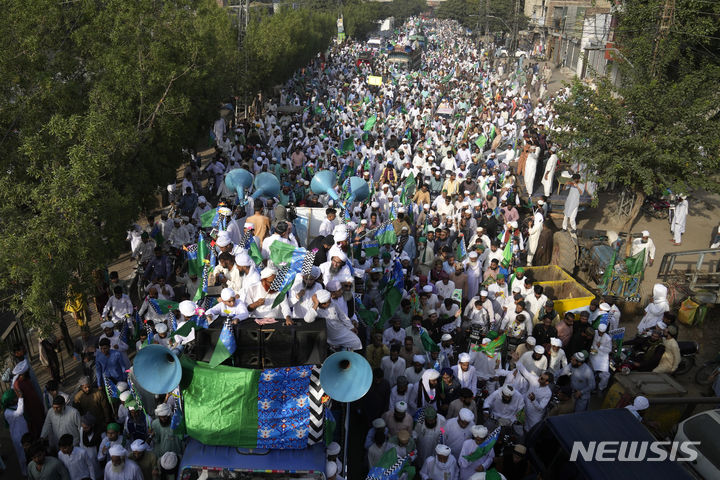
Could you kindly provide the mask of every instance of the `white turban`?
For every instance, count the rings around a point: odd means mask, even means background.
[[[162,403],[155,408],[155,415],[159,417],[170,416],[171,414],[171,410],[170,406],[166,403]]]
[[[324,303],[330,301],[331,296],[330,292],[324,289],[320,289],[322,290],[317,291],[315,295],[319,303]]]
[[[442,456],[449,456],[451,453],[451,448],[443,444],[438,444],[435,449],[436,454]]]
[[[179,309],[181,314],[186,317],[190,317],[194,315],[196,310],[196,306],[195,303],[189,300],[185,300],[179,303]]]
[[[555,346],[560,347],[562,346],[562,342],[559,338],[553,337],[550,340],[551,346]]]
[[[168,470],[172,470],[177,466],[178,462],[178,458],[176,453],[171,451],[167,451],[169,452],[164,453],[160,459],[160,465],[163,469]]]
[[[337,474],[338,467],[336,462],[327,462],[326,465],[326,475],[328,478],[332,477]]]
[[[155,326],[156,331],[158,334],[165,333],[168,331],[168,328],[166,324],[164,323],[157,323]]]
[[[400,401],[395,404],[395,409],[397,412],[404,413],[407,411],[407,403],[403,401]]]
[[[474,425],[471,429],[471,433],[473,437],[482,438],[486,437],[488,432],[487,428],[485,426],[479,425]]]
[[[459,363],[466,363],[470,361],[470,357],[468,353],[464,353],[464,352],[460,354],[458,360]]]
[[[119,398],[121,402],[126,402],[131,396],[132,395],[131,392],[126,390],[119,394]]]
[[[235,256],[235,261],[236,265],[243,267],[253,265],[253,262],[249,255],[245,252],[241,252]]]
[[[269,278],[277,273],[275,269],[268,267],[267,267],[262,270],[260,275],[261,279]]]
[[[327,447],[327,455],[337,455],[340,453],[341,449],[340,445],[336,442],[331,442]]]
[[[508,385],[504,386],[503,385],[502,391],[503,392],[501,392],[503,396],[512,396],[514,392],[514,390],[512,386]]]
[[[137,440],[133,441],[130,447],[133,452],[138,452],[147,450],[148,446],[144,441],[140,439],[135,439]]]
[[[129,390],[129,385],[125,382],[120,382],[116,385],[118,392],[123,392],[127,390]]]
[[[376,418],[372,423],[373,428],[378,429],[384,429],[386,426],[386,422],[381,418]]]
[[[543,346],[539,346],[539,345],[534,347],[534,353],[538,354],[542,354],[541,355],[545,353],[545,350]]]
[[[649,401],[646,397],[642,396],[638,396],[634,399],[633,403],[633,407],[634,409],[639,411],[647,409],[649,406]]]
[[[232,242],[230,236],[227,232],[228,231],[221,231],[218,235],[217,239],[216,240],[216,244],[220,247],[224,247],[231,244]]]
[[[333,292],[340,290],[341,286],[340,282],[338,280],[334,279],[329,282],[328,283],[326,287],[328,291]]]
[[[116,444],[111,447],[110,446],[109,453],[111,457],[125,457],[127,454],[127,450],[120,445]]]
[[[224,301],[228,301],[235,296],[235,292],[230,288],[223,288],[221,292],[221,299]]]
[[[526,343],[529,345],[535,346],[537,342],[535,338],[531,336],[528,336],[526,339]]]
[[[347,255],[340,248],[335,245],[331,247],[328,253],[327,258],[331,259],[334,257],[338,257],[344,263],[347,259]]]
[[[462,408],[459,413],[458,415],[461,420],[467,422],[473,421],[474,420],[474,416],[471,410],[470,410],[466,408]]]
[[[110,321],[106,321],[106,322],[101,323],[101,328],[105,329],[110,328],[110,329],[114,328],[114,323]]]
[[[29,364],[27,360],[23,360],[16,365],[12,371],[13,376],[14,375],[19,375],[24,373],[28,371],[29,369]]]

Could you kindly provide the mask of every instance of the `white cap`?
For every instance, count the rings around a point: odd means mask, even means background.
[[[123,392],[129,390],[129,385],[126,383],[128,382],[120,382],[116,385],[118,392]]]
[[[427,285],[423,286],[423,292],[427,293],[431,293],[433,291],[433,287],[430,285]]]
[[[336,280],[338,279],[334,279],[330,281],[327,283],[326,288],[329,292],[335,292],[339,290],[340,290],[341,286],[340,281]]]
[[[599,305],[599,309],[602,311],[606,312],[610,311],[611,307],[608,303],[607,303],[604,302]]]
[[[347,231],[343,230],[339,230],[333,234],[333,238],[335,242],[340,242],[347,241],[348,235]]]
[[[489,338],[483,338],[481,343],[482,345],[486,345],[490,343],[491,341],[491,339]]]
[[[451,448],[446,445],[442,444],[438,444],[435,448],[435,452],[437,455],[444,456],[449,456],[451,453]]]
[[[486,290],[481,290],[480,292],[480,296],[484,296],[487,297],[488,295],[488,291]]]
[[[235,296],[235,292],[230,288],[223,288],[220,296],[223,301],[228,301]]]
[[[170,406],[166,403],[162,403],[155,408],[155,415],[159,417],[162,416],[170,416],[172,412]]]
[[[452,340],[452,336],[450,334],[446,333],[441,336],[441,341],[448,341]]]
[[[471,429],[471,433],[473,437],[479,438],[483,438],[487,436],[488,430],[485,426],[481,425],[474,425]]]
[[[277,273],[276,270],[270,267],[267,267],[262,270],[260,275],[261,279],[269,278]]]
[[[510,223],[509,221],[509,227],[517,229],[518,227],[518,222],[516,221],[511,221]]]
[[[649,237],[650,235],[649,231],[645,230],[644,229],[641,233],[643,237]]]
[[[101,328],[106,329],[110,329],[114,328],[114,323],[110,321],[106,321],[106,322],[101,323]]]
[[[148,449],[148,446],[146,442],[140,439],[137,439],[131,443],[130,447],[133,452],[137,452],[144,451]]]
[[[478,257],[478,253],[476,251],[472,251],[468,254],[469,258],[474,259]]]
[[[378,429],[384,429],[386,426],[386,422],[381,418],[376,418],[372,423],[373,428]]]
[[[25,359],[20,362],[13,368],[12,373],[14,375],[19,375],[24,373],[28,371],[29,369],[29,362]]]
[[[236,265],[243,267],[253,265],[253,262],[251,258],[247,253],[243,251],[244,252],[238,253],[235,257],[235,261]]]
[[[425,362],[425,357],[422,355],[414,355],[413,358],[413,363],[417,363],[424,364]]]
[[[337,455],[340,453],[341,449],[340,445],[336,442],[332,442],[327,446],[326,453],[329,455]]]
[[[220,247],[224,247],[231,244],[232,242],[230,236],[227,231],[223,231],[219,232],[216,240],[216,244]]]
[[[116,444],[111,447],[110,447],[108,452],[111,457],[124,457],[128,454],[125,448],[118,444]]]
[[[541,199],[540,198],[537,202],[537,204],[541,206],[544,205],[545,205],[545,201]]]
[[[468,353],[462,352],[464,353],[460,353],[458,360],[459,363],[466,363],[470,361],[470,357]]]
[[[190,317],[194,315],[196,310],[196,306],[195,303],[189,300],[185,300],[179,303],[179,310],[182,315],[186,317]]]
[[[474,415],[471,410],[470,410],[466,408],[462,408],[459,412],[458,417],[462,420],[466,422],[469,422],[474,420]]]
[[[639,411],[647,409],[649,406],[649,401],[646,397],[642,396],[638,396],[633,400],[633,405],[634,409]]]
[[[327,462],[326,465],[326,475],[328,478],[332,477],[336,475],[338,470],[338,467],[336,462]]]
[[[130,398],[132,394],[130,391],[126,390],[119,394],[119,398],[121,402],[125,402]]]
[[[171,451],[167,451],[169,452],[164,453],[160,459],[160,465],[163,469],[168,470],[172,470],[177,466],[178,462],[178,457],[176,453]]]
[[[168,326],[164,323],[159,323],[155,324],[155,329],[158,334],[165,333],[168,331]]]
[[[598,331],[601,332],[606,332],[607,328],[607,324],[603,323],[601,323],[598,327]],[[660,323],[662,323],[661,321]]]
[[[537,354],[541,354],[541,355],[545,353],[545,350],[543,346],[538,346],[535,346],[533,351]]]
[[[402,413],[406,412],[408,407],[406,402],[402,401],[400,401],[395,404],[395,411]]]
[[[322,290],[317,291],[315,295],[319,303],[324,303],[330,301],[331,297],[331,296],[330,292],[324,289],[320,289]]]
[[[332,257],[338,257],[343,262],[347,261],[347,256],[343,250],[336,245],[333,245],[328,252],[327,257],[328,259],[332,259]]]
[[[551,346],[561,347],[562,346],[562,342],[559,338],[553,337],[550,340]]]
[[[529,336],[526,338],[526,342],[528,345],[535,346],[537,342],[535,338],[533,336]]]
[[[254,224],[250,222],[245,222],[244,227],[244,229],[250,230],[254,230]]]
[[[509,385],[504,385],[501,392],[503,396],[512,396],[514,392],[514,388],[513,387]]]

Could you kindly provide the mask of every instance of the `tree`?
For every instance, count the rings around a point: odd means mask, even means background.
[[[484,33],[486,20],[489,26],[490,32],[501,32],[510,33],[514,21],[518,21],[518,31],[525,29],[530,21],[522,12],[522,8],[516,20],[514,13],[515,0],[493,0],[489,3],[485,0],[447,0],[438,7],[437,14],[438,18],[454,19],[467,28],[474,28]],[[492,17],[487,18],[488,14]]]
[[[595,88],[576,80],[571,84],[571,96],[556,107],[559,116],[556,123],[562,128],[556,139],[567,148],[567,160],[585,165],[590,179],[602,186],[615,182],[630,189],[635,195],[634,206],[622,229],[630,232],[646,195],[665,192],[687,193],[697,189],[720,191],[716,176],[720,143],[719,91],[717,87],[720,80],[720,25],[715,21],[720,12],[720,3],[700,3],[690,0],[675,2],[675,16],[668,29],[659,28],[665,1],[649,0],[642,2],[626,2],[618,14],[617,47],[625,59],[617,58],[622,73],[623,83],[617,88],[605,78],[599,78]]]
[[[182,159],[180,149],[207,128],[220,101],[231,94],[235,41],[227,14],[212,0],[177,0],[168,3],[149,0],[122,1],[118,0],[63,2],[44,0],[25,2],[7,1],[0,22],[4,34],[0,40],[0,142],[3,152],[0,165],[5,173],[0,180],[0,273],[0,291],[12,297],[12,306],[30,313],[30,323],[42,329],[52,325],[54,307],[63,307],[70,281],[89,289],[91,272],[108,264],[125,248],[125,232],[145,207],[152,205],[157,187],[173,181]]]

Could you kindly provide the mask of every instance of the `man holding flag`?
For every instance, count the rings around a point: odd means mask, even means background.
[[[499,435],[499,428],[488,437],[488,429],[484,426],[480,425],[476,425],[470,428],[472,437],[464,441],[458,462],[460,469],[459,480],[468,480],[477,472],[484,472],[488,470],[493,463],[495,457],[494,446]]]

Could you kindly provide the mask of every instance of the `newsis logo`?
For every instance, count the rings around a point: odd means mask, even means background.
[[[601,441],[581,442],[575,441],[573,445],[569,460],[574,462],[581,458],[585,461],[608,462],[661,462],[666,460],[682,462],[697,460],[698,454],[693,445],[699,445],[701,442],[642,441]]]

